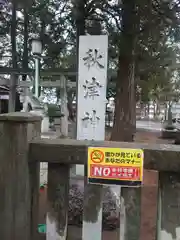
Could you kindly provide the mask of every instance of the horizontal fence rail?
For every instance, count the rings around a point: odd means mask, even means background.
[[[100,141],[86,141],[58,139],[36,139],[31,142],[29,151],[30,161],[37,161],[53,163],[70,164],[87,164],[87,151],[88,147],[98,147],[117,148],[144,149],[144,168],[153,170],[162,171],[167,171],[180,172],[180,150],[179,146],[175,145],[167,144],[159,144],[137,143],[116,142]]]

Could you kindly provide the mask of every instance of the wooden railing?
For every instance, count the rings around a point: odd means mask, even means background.
[[[38,212],[39,180],[40,162],[48,162],[48,181],[47,196],[48,200],[47,221],[49,226],[54,224],[55,229],[49,229],[45,239],[52,240],[79,239],[75,235],[71,236],[68,224],[68,203],[70,167],[75,164],[82,164],[86,165],[87,159],[87,150],[88,146],[119,148],[139,148],[144,149],[144,168],[159,171],[159,190],[157,219],[156,230],[157,233],[156,240],[176,240],[180,239],[180,156],[180,147],[172,145],[154,145],[135,143],[103,142],[67,140],[61,139],[53,140],[40,138],[40,118],[21,113],[14,113],[0,116],[0,190],[1,195],[0,202],[0,239],[5,240],[32,240],[41,239],[37,232],[38,219],[37,216]],[[83,232],[81,240],[100,240],[102,231],[101,227],[102,215],[102,186],[98,185],[88,185],[85,178],[84,208],[83,219]],[[140,240],[140,235],[141,223],[140,218],[141,214],[140,209],[140,204],[141,188],[122,188],[121,195],[124,203],[125,221],[120,223],[120,230],[118,239],[131,240]]]

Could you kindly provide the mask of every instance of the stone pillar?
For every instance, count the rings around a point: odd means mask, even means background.
[[[30,169],[30,166],[28,162],[28,149],[29,147],[28,142],[34,138],[40,136],[41,118],[37,116],[34,116],[28,113],[22,113],[16,112],[14,113],[4,114],[0,115],[0,239],[15,240],[28,240],[32,239],[32,218],[31,214],[32,206],[35,202],[32,194],[34,194],[33,187],[30,180],[33,174]]]

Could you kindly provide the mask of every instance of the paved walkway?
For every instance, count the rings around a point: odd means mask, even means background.
[[[145,129],[151,131],[161,131],[162,125],[162,123],[157,121],[145,120],[137,120],[136,123],[136,128],[139,129]],[[112,127],[113,126],[113,122],[110,122],[110,126]]]

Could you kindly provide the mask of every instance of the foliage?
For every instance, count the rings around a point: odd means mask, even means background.
[[[23,66],[24,57],[30,59],[27,59],[29,67],[33,66],[30,48],[31,38],[38,37],[42,40],[43,46],[43,58],[41,62],[43,68],[68,68],[75,71],[76,63],[76,27],[78,22],[84,25],[86,34],[109,34],[109,68],[117,70],[118,66],[118,57],[121,46],[122,22],[122,1],[94,0],[37,0],[26,10],[28,13],[28,54],[24,56],[24,24],[25,10],[24,6],[18,9],[17,30],[17,53],[19,66]],[[158,94],[157,89],[165,93],[165,88],[172,93],[173,87],[171,76],[166,77],[167,69],[174,65],[179,55],[179,48],[174,43],[180,39],[179,18],[179,12],[180,8],[179,1],[170,0],[166,1],[155,0],[149,1],[136,0],[136,42],[134,51],[136,84],[141,90],[140,100],[147,103],[151,97]],[[11,9],[11,5],[0,8],[1,13],[0,16],[0,38],[1,42],[0,47],[0,56],[11,55],[9,40]],[[11,65],[11,61],[7,61],[7,66]],[[72,81],[76,79],[71,77]],[[2,65],[6,64],[5,60]]]
[[[52,122],[54,118],[59,118],[63,115],[61,115],[61,111],[60,107],[59,107],[55,104],[48,104],[48,116],[50,120],[50,122]]]

